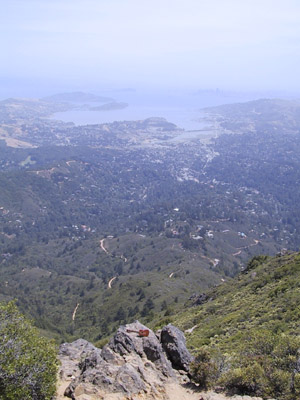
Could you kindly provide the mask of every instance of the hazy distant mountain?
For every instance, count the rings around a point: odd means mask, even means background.
[[[60,102],[99,102],[103,103],[110,102],[114,101],[114,99],[110,97],[104,97],[95,95],[90,93],[78,92],[72,92],[68,93],[60,93],[45,97],[41,100],[47,101]]]

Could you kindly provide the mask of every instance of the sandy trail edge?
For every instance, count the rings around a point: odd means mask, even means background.
[[[63,395],[66,389],[70,383],[70,379],[69,381],[61,380],[59,378],[57,385],[57,392],[55,398],[55,400],[56,400],[69,399]]]
[[[198,400],[200,399],[202,394],[200,392],[196,392],[190,389],[188,389],[178,384],[168,384],[165,389],[166,389],[166,392],[170,399],[175,400]]]
[[[228,397],[223,394],[216,393],[212,391],[203,392],[192,389],[180,384],[173,383],[171,384],[166,384],[165,391],[170,400],[201,400],[199,399],[208,400],[263,400],[257,397],[244,396],[240,396]],[[54,400],[65,400],[70,399],[64,396],[64,392],[68,385],[69,385],[70,381],[61,381],[60,379],[58,386],[57,394]],[[124,396],[119,393],[114,393],[108,394],[104,397],[104,400],[128,400],[128,396]],[[83,399],[94,399],[94,397],[84,396],[83,395]],[[132,397],[137,400],[140,398],[137,394]],[[148,398],[143,396],[142,399]],[[154,398],[151,395],[151,400]]]

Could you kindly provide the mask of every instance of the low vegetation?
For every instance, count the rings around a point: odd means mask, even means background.
[[[56,390],[57,358],[57,352],[54,343],[42,338],[35,327],[19,312],[14,303],[10,303],[6,305],[0,304],[0,399],[11,400],[19,399],[26,400],[51,400]]]
[[[300,395],[300,352],[300,330],[299,326],[300,310],[300,253],[294,253],[289,255],[273,257],[256,257],[249,262],[243,273],[233,280],[206,293],[209,300],[203,305],[192,307],[179,315],[172,318],[172,322],[184,330],[195,327],[191,334],[187,333],[188,344],[196,357],[191,370],[195,380],[204,388],[212,387],[219,385],[230,393],[234,393],[261,396],[265,398],[288,399],[298,399]]]

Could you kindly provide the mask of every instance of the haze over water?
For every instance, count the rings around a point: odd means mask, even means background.
[[[192,93],[200,89],[217,89],[241,92],[266,91],[271,90],[300,91],[298,72],[300,61],[300,4],[298,0],[253,0],[249,1],[231,0],[163,0],[123,0],[104,1],[100,0],[11,0],[1,2],[0,31],[1,62],[0,67],[0,97],[23,96],[29,92],[35,97],[65,91],[88,91],[94,93],[125,87],[137,88],[142,87],[164,90],[188,90]],[[157,107],[154,103],[148,102],[149,107]],[[169,102],[165,102],[163,107],[169,107]],[[133,108],[136,103],[129,102]]]
[[[106,123],[117,121],[122,121],[141,120],[152,117],[162,117],[182,128],[186,130],[195,130],[202,129],[205,125],[201,119],[201,108],[210,107],[228,103],[240,102],[254,99],[259,97],[259,94],[224,93],[212,90],[198,93],[184,93],[180,92],[168,94],[164,93],[155,93],[147,94],[139,92],[107,92],[104,94],[114,97],[117,101],[126,102],[129,106],[120,110],[93,111],[73,110],[54,114],[53,118],[61,120],[65,122],[72,122],[78,125]]]

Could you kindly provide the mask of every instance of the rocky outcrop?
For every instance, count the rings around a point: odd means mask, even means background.
[[[173,368],[189,372],[189,366],[192,360],[192,357],[186,347],[186,340],[183,332],[171,324],[170,324],[162,329],[160,338],[161,340],[162,346],[172,364]]]
[[[60,373],[61,383],[59,387],[57,400],[69,398],[77,400],[195,400],[263,400],[257,397],[241,396],[228,397],[220,393],[210,392],[201,392],[194,386],[190,384],[181,385],[188,381],[187,374],[189,363],[192,359],[185,346],[185,339],[183,333],[177,328],[170,324],[155,334],[150,330],[148,336],[140,337],[138,333],[129,331],[137,331],[147,328],[137,321],[135,323],[120,327],[109,343],[100,350],[85,340],[79,339],[72,343],[65,343],[60,346],[59,358],[61,362]],[[296,368],[299,369],[300,362],[299,358]]]
[[[186,374],[181,375],[172,368],[188,370],[188,362],[191,358],[185,346],[185,339],[183,333],[178,329],[170,325],[164,328],[161,333],[161,337],[164,338],[162,344],[151,329],[148,336],[142,337],[137,333],[141,329],[149,329],[137,321],[135,323],[120,327],[109,343],[100,350],[85,340],[80,339],[70,344],[66,343],[60,346],[60,357],[61,363],[60,378],[71,381],[65,391],[65,396],[75,400],[109,399],[114,395],[121,399],[168,399],[165,388],[168,384],[180,382]]]
[[[101,351],[87,341],[83,339],[79,339],[71,343],[65,343],[60,346],[59,353],[59,357],[61,364],[60,373],[60,379],[65,380],[72,379],[79,375],[81,371],[81,364],[84,359],[93,352]]]
[[[193,295],[189,297],[189,299],[192,303],[192,306],[196,306],[201,305],[205,303],[209,300],[209,298],[206,293],[196,294],[195,292]]]

